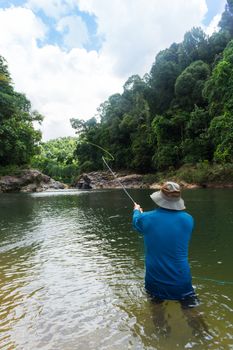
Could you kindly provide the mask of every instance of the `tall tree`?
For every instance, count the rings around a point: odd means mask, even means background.
[[[223,53],[223,57],[215,67],[210,78],[206,82],[203,91],[204,96],[208,100],[210,112],[213,117],[223,114],[227,112],[233,113],[233,39],[225,49]]]
[[[225,6],[225,10],[222,15],[221,19],[219,23],[220,28],[224,31],[228,31],[230,34],[232,38],[233,36],[233,0],[227,0],[227,4]]]
[[[172,44],[169,49],[164,50],[159,53],[156,57],[155,63],[152,66],[150,73],[149,85],[151,90],[148,100],[152,115],[160,114],[166,111],[169,107],[171,102],[174,97],[174,84],[177,78],[181,71],[178,61],[179,44]]]
[[[180,65],[182,70],[184,69],[188,66],[193,62],[198,60],[202,60],[206,62],[208,62],[209,52],[208,40],[207,36],[204,32],[200,27],[194,27],[189,31],[185,33],[183,42],[180,44],[178,52],[179,61],[179,65]]]
[[[3,57],[0,56],[0,165],[17,164],[24,164],[29,162],[32,156],[36,153],[38,149],[37,145],[41,139],[41,132],[34,129],[34,122],[41,122],[43,118],[38,112],[31,110],[31,104],[24,94],[18,93],[14,90],[11,79],[6,62]]]
[[[175,89],[176,99],[174,103],[181,107],[185,110],[192,111],[195,105],[200,107],[204,106],[205,102],[202,95],[202,91],[204,87],[205,82],[208,78],[210,74],[210,70],[209,66],[205,63],[200,60],[192,63],[183,71],[177,79],[175,83]]]

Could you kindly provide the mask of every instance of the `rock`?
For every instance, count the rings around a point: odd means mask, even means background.
[[[1,192],[6,192],[19,191],[23,183],[22,179],[17,177],[11,176],[5,176],[0,178],[0,186]]]
[[[159,190],[161,186],[162,185],[158,183],[154,183],[149,186],[150,189]]]
[[[179,182],[179,183],[181,186],[181,188],[186,189],[191,189],[202,188],[203,186],[197,184],[193,184],[187,183],[183,181]]]
[[[129,188],[143,188],[144,186],[142,181],[143,179],[143,175],[135,174],[126,175],[122,173],[121,176],[117,175],[116,174],[117,178],[113,177],[113,175],[107,172],[103,172],[99,171],[100,172],[93,172],[86,174],[82,174],[76,181],[74,186],[77,188],[82,189],[87,189],[94,188],[92,189],[109,188],[122,188],[121,183],[124,187]]]
[[[91,179],[89,178],[87,174],[83,174],[78,180],[76,184],[76,187],[79,189],[90,189],[93,187],[89,184],[91,183]]]
[[[37,184],[33,183],[22,187],[20,190],[20,192],[37,192],[38,186]]]
[[[44,184],[43,188],[46,189],[64,189],[66,186],[62,183],[58,181],[54,181],[56,180],[50,178],[50,181],[48,183],[44,183]]]
[[[233,188],[233,183],[209,183],[204,187],[209,188],[221,188],[219,189],[223,188],[221,189],[226,188],[231,188],[229,189]]]
[[[53,179],[37,170],[31,169],[23,170],[19,176],[4,176],[0,178],[0,192],[39,192],[51,189],[64,189],[65,185],[63,183],[53,180]]]

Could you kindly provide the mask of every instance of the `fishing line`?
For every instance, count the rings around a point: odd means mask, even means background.
[[[107,162],[105,157],[103,156],[102,155],[102,159],[105,165],[111,173],[115,179],[120,185],[124,191],[125,193],[128,197],[133,203],[134,204],[136,203],[129,193],[128,192],[125,187],[117,177],[116,175],[111,168]],[[111,153],[100,146],[93,143],[89,142],[86,141],[85,143],[89,144],[96,147],[100,149],[106,153],[110,156],[110,160],[115,160],[113,155]]]
[[[213,282],[217,284],[224,285],[233,285],[233,281],[229,281],[219,280],[209,278],[201,277],[197,277],[193,276],[194,279],[196,279],[200,280]]]
[[[135,205],[135,202],[128,192],[124,186],[117,177],[108,164],[103,156],[102,155],[102,159],[108,169],[112,174],[118,183],[119,183],[126,194]]]
[[[102,159],[105,165],[111,173],[116,180],[120,185],[128,197],[134,204],[136,203],[124,186],[113,171],[107,162],[104,156],[102,156]],[[211,278],[199,277],[193,276],[194,280],[195,279],[206,281],[209,281],[217,284],[224,285],[233,285],[233,281],[227,281],[212,279]],[[107,153],[110,158],[110,160],[115,160],[113,155],[108,151],[102,147],[93,143],[85,141],[87,142],[84,142],[100,149],[106,153]]]

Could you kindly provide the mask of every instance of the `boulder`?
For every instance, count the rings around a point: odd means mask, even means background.
[[[124,187],[129,188],[143,188],[143,175],[135,174],[127,174],[121,173],[120,175],[116,175],[116,178],[111,174],[108,172],[99,171],[97,172],[93,172],[82,174],[75,182],[74,187],[81,189],[89,189],[94,188],[92,189],[109,188],[122,188],[121,183]]]
[[[20,175],[4,176],[0,178],[0,192],[39,192],[51,189],[63,189],[66,187],[63,183],[53,180],[53,179],[37,170],[31,169],[27,169],[22,171]]]

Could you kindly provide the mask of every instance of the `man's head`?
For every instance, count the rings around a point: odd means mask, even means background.
[[[172,182],[168,181],[170,182],[166,182],[161,186],[160,191],[157,191],[150,195],[151,199],[160,207],[167,209],[174,210],[184,210],[185,208],[184,202],[182,198],[181,197],[181,190],[179,184]]]

